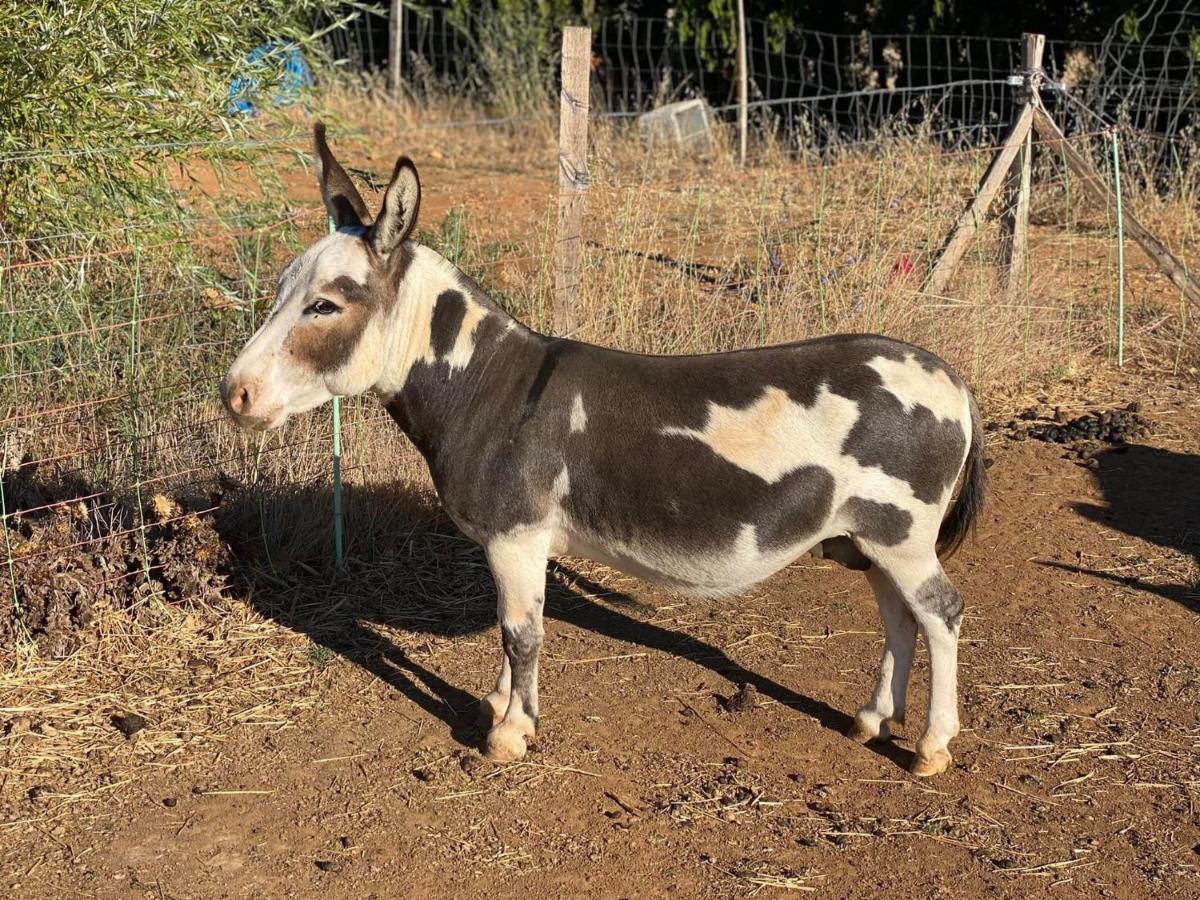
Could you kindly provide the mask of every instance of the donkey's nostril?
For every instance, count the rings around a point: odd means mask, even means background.
[[[250,395],[248,389],[244,387],[235,387],[232,392],[231,403],[236,413],[244,413],[248,411],[250,406]]]
[[[229,409],[236,414],[244,414],[248,412],[251,402],[248,388],[235,382],[222,382],[222,391],[226,403]]]

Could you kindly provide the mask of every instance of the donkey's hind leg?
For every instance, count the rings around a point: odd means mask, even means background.
[[[893,725],[903,726],[905,716],[907,691],[916,638],[916,621],[902,595],[887,575],[876,566],[868,569],[865,574],[875,593],[885,633],[884,647],[877,684],[869,702],[858,711],[849,733],[850,738],[864,744],[874,739],[887,740],[891,735]]]
[[[917,548],[911,540],[897,547],[866,546],[862,548],[874,564],[872,568],[888,579],[924,634],[929,656],[930,685],[928,709],[924,733],[918,741],[911,771],[921,777],[936,775],[949,769],[953,761],[947,744],[959,731],[957,703],[957,646],[963,606],[959,592],[945,575],[932,543]]]

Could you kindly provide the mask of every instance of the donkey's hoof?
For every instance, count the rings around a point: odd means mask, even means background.
[[[847,733],[847,737],[860,744],[865,744],[875,741],[889,741],[892,736],[891,726],[895,721],[898,725],[903,725],[903,718],[897,719],[883,719],[874,724],[871,717],[864,719],[861,712],[855,719]]]
[[[526,754],[528,741],[534,736],[531,730],[524,729],[513,723],[502,722],[489,731],[486,739],[485,754],[491,761],[501,764],[512,762],[522,759]]]
[[[953,758],[947,750],[941,749],[933,752],[931,756],[926,756],[918,754],[914,759],[910,769],[911,773],[917,777],[929,777],[941,774],[949,770],[953,763]]]
[[[881,737],[881,730],[884,726],[876,728],[868,725],[856,719],[847,732],[847,737],[853,741],[862,744],[867,744]]]
[[[508,697],[493,691],[480,700],[478,712],[478,725],[484,729],[490,729],[496,725],[503,719],[508,703]]]

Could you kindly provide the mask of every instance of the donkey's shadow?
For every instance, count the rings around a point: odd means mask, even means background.
[[[1200,485],[1200,456],[1143,445],[1132,444],[1111,448],[1097,455],[1094,474],[1103,495],[1104,504],[1077,503],[1073,506],[1079,514],[1101,527],[1114,530],[1175,551],[1190,561],[1193,572],[1200,563],[1200,503],[1196,500]],[[1084,567],[1045,561],[1044,566],[1082,572],[1098,578],[1131,586],[1174,601],[1200,614],[1200,581],[1187,579],[1171,582],[1099,571]]]
[[[230,503],[216,525],[235,553],[232,576],[260,612],[371,673],[450,727],[452,738],[464,746],[478,746],[483,735],[477,723],[478,696],[452,684],[423,665],[376,627],[383,626],[417,635],[448,637],[481,632],[496,625],[494,586],[481,548],[459,535],[427,497],[400,485],[389,488],[355,488],[347,499],[347,563],[341,572],[328,566],[328,540],[311,541],[312,535],[328,533],[329,489],[292,491]],[[691,635],[666,629],[638,617],[639,605],[631,596],[605,588],[566,564],[551,563],[544,611],[547,619],[562,622],[616,640],[691,661],[726,679],[731,686],[752,685],[763,696],[817,720],[823,727],[843,734],[853,722],[850,715],[744,667],[720,648]],[[870,745],[878,753],[906,769],[913,754],[892,742]],[[288,547],[309,542],[309,558],[292,558]],[[372,539],[360,536],[369,528]],[[264,542],[274,549],[264,554]]]

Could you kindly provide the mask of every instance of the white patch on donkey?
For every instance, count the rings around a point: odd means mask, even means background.
[[[576,393],[572,404],[570,416],[570,429],[571,433],[580,433],[586,430],[587,424],[587,416],[584,408],[582,394]]]
[[[465,369],[469,364],[473,356],[475,348],[475,333],[478,326],[486,317],[488,312],[485,307],[464,295],[465,309],[464,316],[453,346],[450,352],[445,358],[452,371]]]
[[[834,510],[838,509],[851,493],[897,504],[906,509],[925,507],[914,495],[910,484],[875,467],[864,467],[853,457],[842,453],[842,448],[860,416],[859,404],[852,399],[833,393],[823,383],[811,408],[795,402],[778,387],[767,387],[759,399],[743,410],[710,402],[708,419],[703,430],[670,426],[662,428],[664,434],[690,437],[707,445],[715,454],[772,484],[804,466],[820,466],[830,471],[835,480]]]
[[[664,434],[690,437],[708,445],[717,455],[771,483],[806,465],[828,466],[841,455],[841,448],[858,418],[859,410],[856,401],[832,393],[823,384],[812,407],[806,407],[792,401],[786,392],[776,387],[767,387],[759,399],[743,410],[710,402],[708,419],[703,430],[668,426],[662,429]]]
[[[883,388],[899,400],[906,412],[911,413],[916,406],[923,406],[942,419],[964,422],[970,420],[969,401],[962,390],[943,369],[939,368],[929,371],[909,354],[902,362],[881,356],[871,360],[866,364],[880,375]]]

